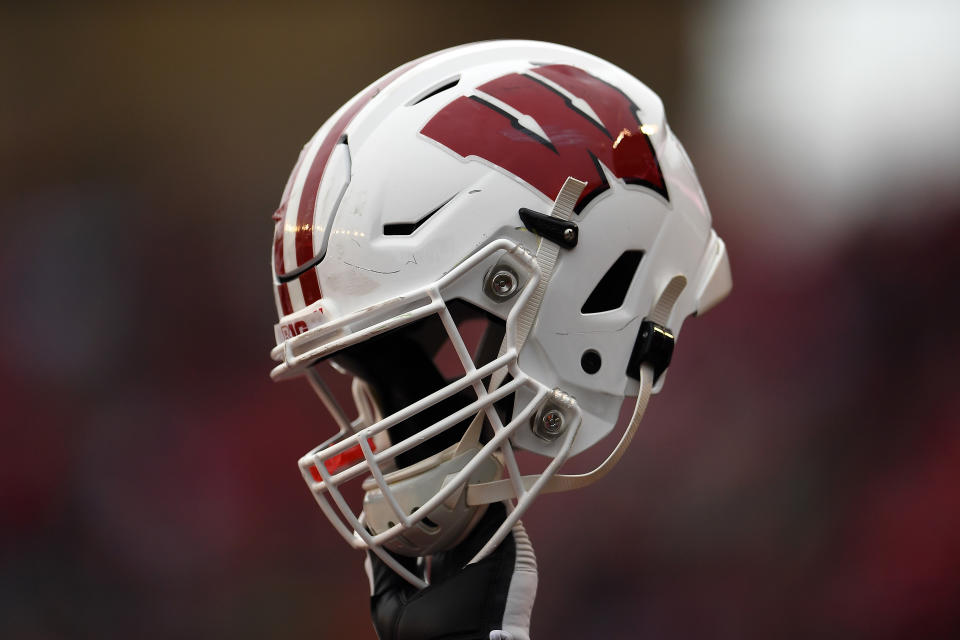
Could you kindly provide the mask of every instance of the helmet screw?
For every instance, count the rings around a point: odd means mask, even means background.
[[[548,408],[537,415],[532,425],[534,434],[540,438],[547,441],[551,441],[557,438],[564,430],[564,419],[562,413],[558,410],[554,408]]]
[[[513,296],[518,291],[518,279],[516,274],[512,269],[501,264],[492,269],[487,279],[486,289],[489,296],[498,301],[503,301]]]
[[[555,435],[559,434],[563,426],[563,418],[560,412],[556,410],[549,410],[541,416],[541,423],[544,433],[550,435]]]
[[[539,438],[548,442],[555,440],[563,434],[567,428],[567,422],[573,414],[568,412],[575,410],[576,402],[574,398],[559,389],[554,389],[531,420],[530,425],[532,432]]]
[[[564,229],[562,234],[563,238],[566,242],[573,242],[576,236],[574,229],[569,227]]]

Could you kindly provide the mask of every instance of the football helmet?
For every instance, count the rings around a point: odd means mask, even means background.
[[[506,502],[509,516],[473,560],[493,550],[538,494],[573,489],[595,481],[615,465],[635,432],[652,391],[659,391],[683,319],[716,305],[732,287],[725,245],[712,229],[709,210],[690,160],[667,124],[659,97],[630,74],[599,58],[568,47],[532,41],[491,41],[451,48],[405,64],[370,85],[333,114],[303,148],[277,209],[273,256],[274,291],[280,318],[275,328],[274,380],[306,376],[340,429],[299,461],[301,472],[324,514],[352,547],[371,550],[414,585],[426,584],[394,556],[423,556],[451,548],[466,536],[491,502]],[[613,432],[625,397],[637,397],[631,420],[606,460],[588,474],[560,474],[563,463]]]

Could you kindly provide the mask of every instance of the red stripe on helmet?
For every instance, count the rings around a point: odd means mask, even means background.
[[[277,286],[281,309],[283,315],[287,315],[293,312],[293,307],[288,288],[287,283],[282,283]]]
[[[275,273],[279,276],[285,275],[286,271],[286,267],[284,263],[284,250],[285,220],[288,202],[290,195],[306,153],[305,147],[301,152],[285,186],[278,209],[274,212],[273,217],[275,224],[274,251],[274,267]]]
[[[328,132],[315,155],[308,172],[298,206],[295,242],[297,265],[301,266],[314,258],[313,235],[313,220],[319,186],[327,163],[335,146],[342,136],[344,131],[360,110],[364,107],[381,91],[403,73],[427,58],[425,57],[401,66],[370,87],[354,101],[338,119]]]
[[[301,287],[305,305],[309,305],[321,299],[322,294],[317,273],[315,268],[310,268],[298,277]]]
[[[275,226],[273,254],[274,270],[276,275],[283,276],[285,272],[283,252],[284,224],[282,214],[286,204],[276,211],[275,217],[279,214]]]

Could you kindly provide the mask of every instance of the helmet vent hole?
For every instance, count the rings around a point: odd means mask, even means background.
[[[449,203],[457,195],[455,194],[414,222],[388,223],[383,225],[383,235],[411,235],[422,225]]]
[[[602,362],[600,354],[596,350],[588,349],[581,355],[581,368],[587,373],[592,375],[598,372]]]
[[[448,90],[454,87],[459,83],[460,77],[456,76],[443,82],[442,84],[429,90],[409,103],[408,106],[413,106],[430,98],[438,94]]]
[[[614,310],[622,306],[631,283],[637,271],[644,253],[640,250],[628,250],[623,253],[605,273],[582,306],[581,313],[585,314],[596,313]]]

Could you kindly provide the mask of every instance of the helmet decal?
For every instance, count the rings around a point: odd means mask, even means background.
[[[535,67],[525,74],[512,73],[483,84],[477,89],[484,94],[458,98],[444,107],[422,128],[421,133],[463,157],[476,156],[491,162],[531,185],[549,198],[553,198],[569,175],[588,184],[574,209],[578,214],[594,198],[610,188],[600,164],[625,183],[643,185],[669,199],[657,157],[640,120],[637,105],[620,90],[579,68],[562,64]],[[519,118],[484,97],[490,96],[524,116],[533,118],[546,137],[524,125]]]

